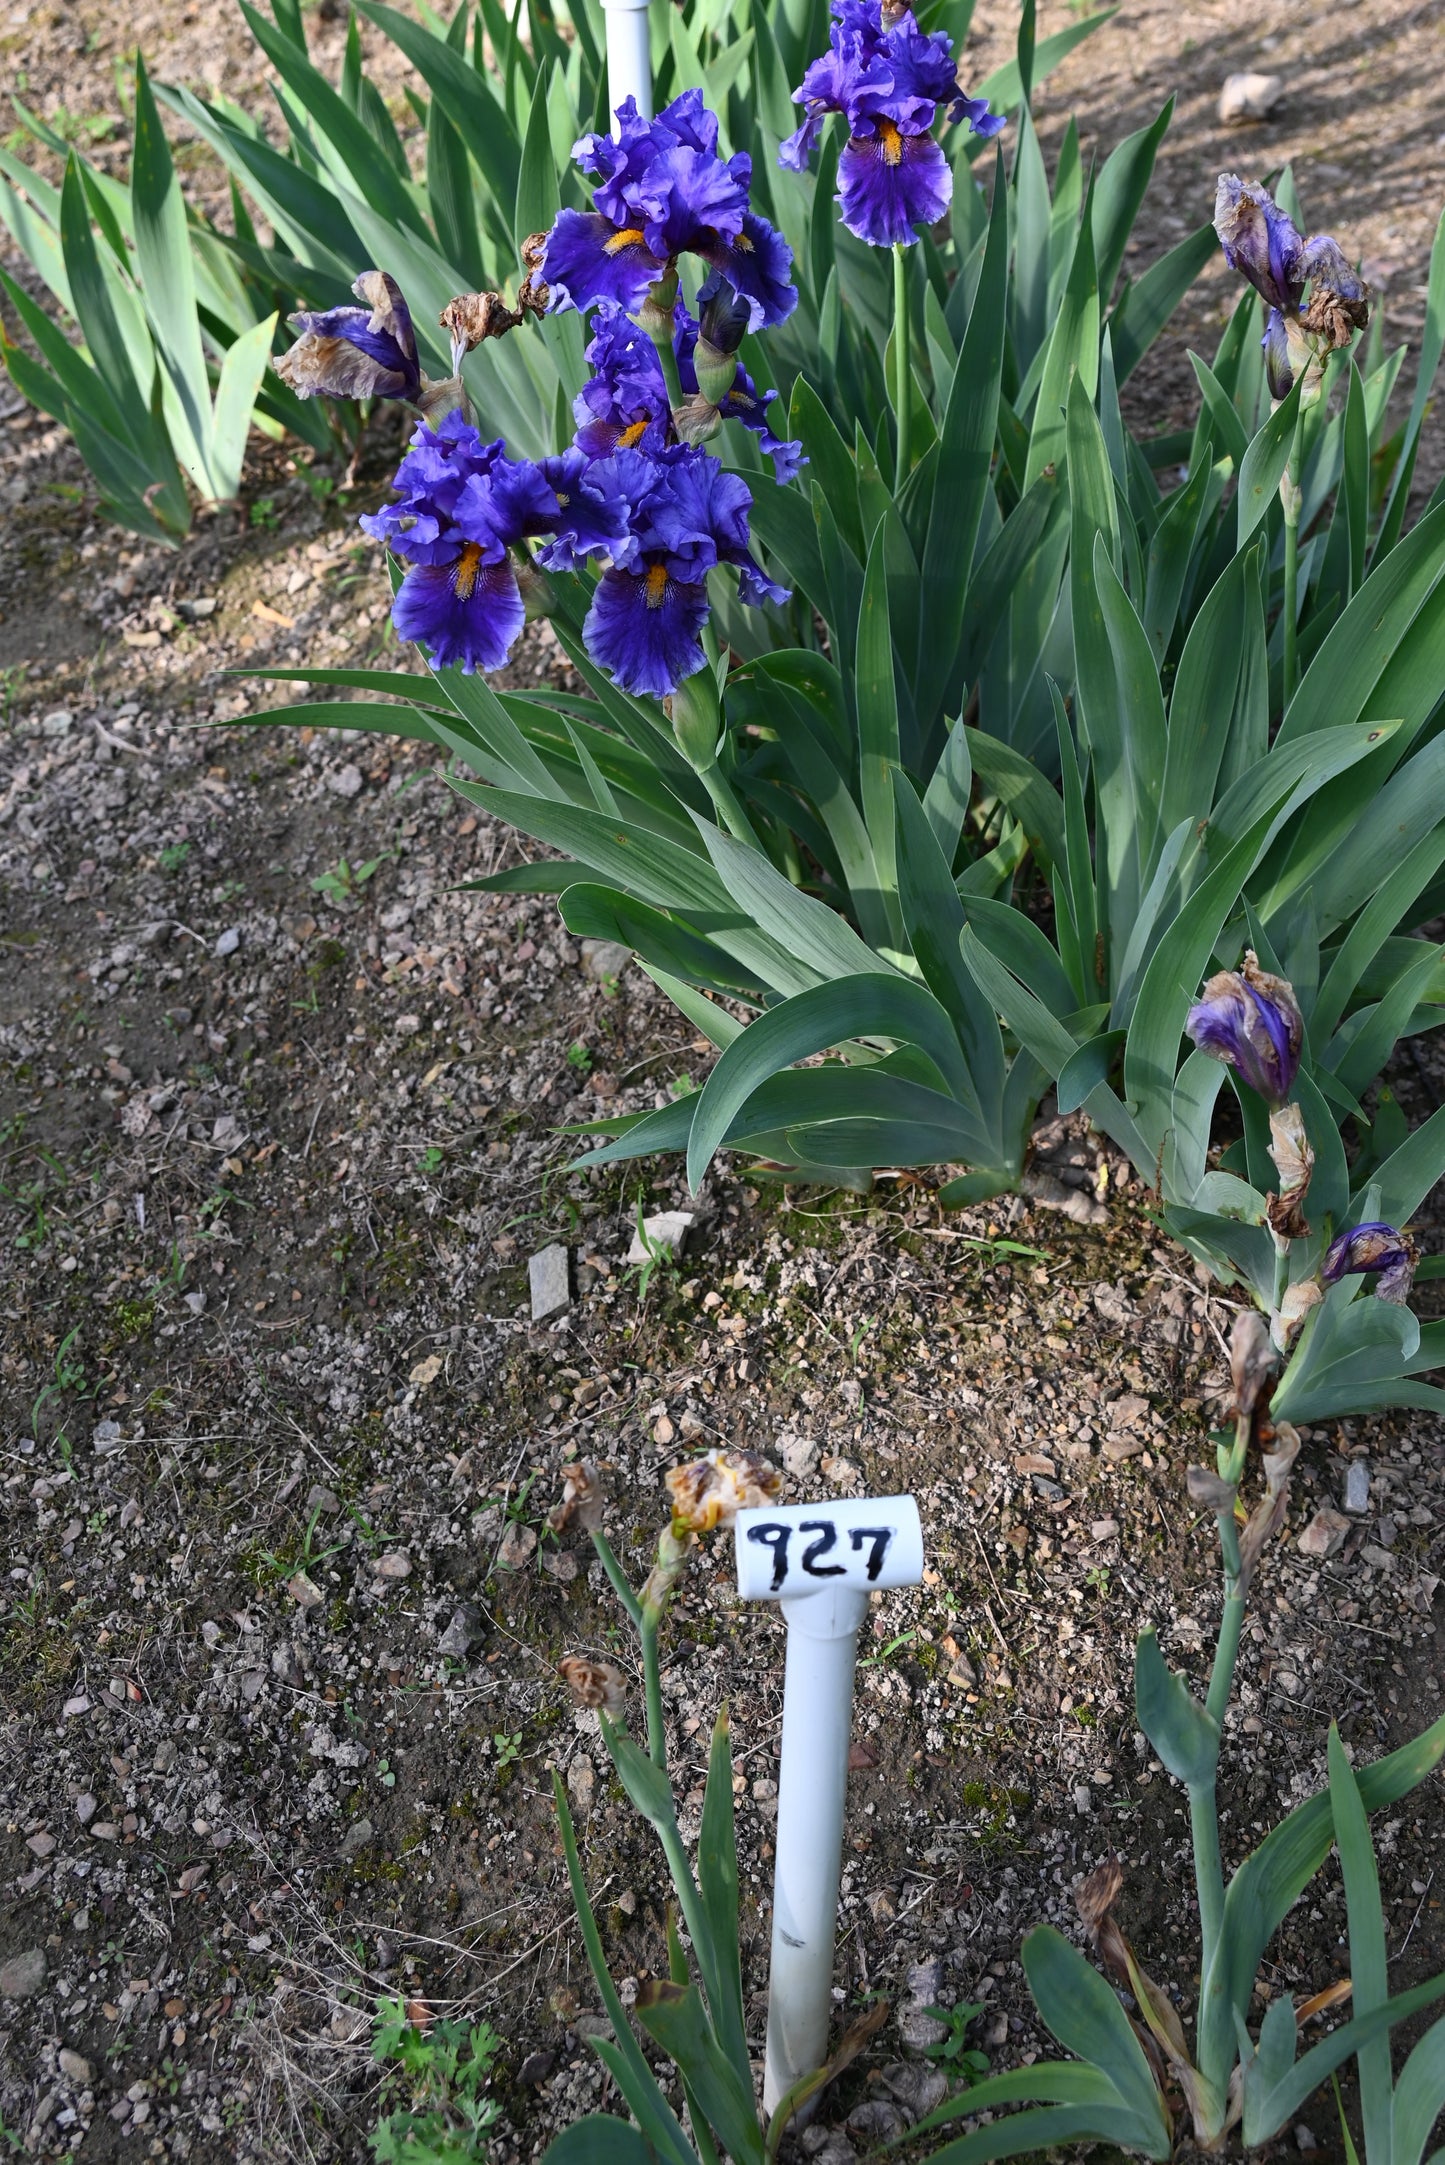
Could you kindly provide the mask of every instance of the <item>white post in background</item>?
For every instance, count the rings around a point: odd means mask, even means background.
[[[735,1535],[739,1590],[744,1599],[778,1599],[788,1629],[776,1845],[768,2030],[763,2102],[768,2115],[796,2083],[824,2063],[827,2050],[857,1636],[867,1611],[869,1591],[921,1583],[923,1564],[922,1533],[915,1499],[904,1496],[744,1510],[738,1514]]]
[[[634,97],[642,119],[651,119],[653,111],[648,0],[601,0],[605,12],[609,110],[615,119],[616,111],[628,96]]]

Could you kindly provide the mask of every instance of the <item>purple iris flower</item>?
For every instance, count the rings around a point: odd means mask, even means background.
[[[1368,288],[1330,235],[1321,234],[1305,239],[1263,186],[1223,173],[1217,183],[1214,224],[1230,266],[1244,275],[1267,302],[1270,310],[1262,342],[1271,394],[1278,401],[1287,396],[1298,376],[1327,352],[1348,345],[1354,333],[1368,322]]]
[[[1290,1096],[1298,1069],[1303,1036],[1303,1020],[1291,987],[1285,979],[1261,970],[1253,950],[1246,951],[1241,971],[1222,971],[1209,979],[1187,1017],[1185,1029],[1198,1048],[1227,1065],[1276,1109],[1283,1106]]]
[[[722,273],[748,299],[751,329],[782,322],[797,305],[797,293],[791,282],[791,251],[782,236],[748,207],[751,159],[742,152],[725,161],[717,153],[717,122],[696,89],[680,94],[652,121],[643,121],[631,97],[618,108],[619,138],[589,133],[574,146],[574,159],[595,181],[592,211],[561,210],[547,238],[541,273],[558,308],[583,307],[609,299],[630,315],[639,311],[652,287],[671,278],[679,253],[696,254]]]
[[[370,269],[356,280],[352,289],[364,306],[296,313],[290,320],[302,336],[275,364],[278,375],[303,399],[319,394],[350,398],[381,396],[416,401],[423,383],[412,320],[401,290],[388,273]]]
[[[579,425],[574,443],[591,458],[607,457],[614,450],[636,448],[655,456],[673,440],[668,393],[654,341],[614,304],[601,304],[592,317],[592,338],[585,352],[593,374],[573,405]],[[792,480],[805,462],[801,444],[775,435],[768,415],[778,396],[775,390],[760,392],[749,373],[738,364],[731,385],[717,409],[721,420],[733,419],[757,436],[760,450],[771,459],[779,485]],[[694,356],[699,338],[699,325],[680,302],[676,305],[674,345],[682,390],[691,397],[700,392]],[[707,303],[707,285],[699,299]]]
[[[600,578],[583,630],[590,655],[626,692],[663,698],[706,663],[701,634],[709,615],[706,575],[725,563],[738,567],[740,598],[752,605],[787,599],[787,591],[768,578],[752,558],[749,547],[750,494],[745,482],[700,448],[677,444],[653,459],[636,450],[622,450],[590,467],[587,480],[608,500],[626,499],[628,537]]]
[[[918,224],[932,224],[949,209],[953,175],[946,156],[931,132],[941,106],[949,122],[966,119],[973,133],[993,137],[1006,124],[1003,116],[990,114],[985,100],[967,98],[959,88],[952,45],[945,33],[924,33],[910,9],[885,7],[882,0],[833,0],[829,50],[809,66],[793,98],[806,111],[802,125],[779,149],[783,166],[802,170],[817,144],[828,112],[845,115],[850,136],[838,162],[838,199],[845,225],[860,239],[877,246],[914,243]]]
[[[525,622],[525,605],[512,548],[527,538],[552,537],[538,558],[547,570],[571,571],[588,555],[613,553],[627,546],[627,502],[598,488],[587,456],[576,448],[539,462],[507,460],[501,440],[484,444],[477,430],[454,410],[435,427],[420,426],[395,478],[399,501],[361,520],[363,526],[409,566],[393,603],[393,622],[399,638],[425,646],[435,667],[492,670],[504,664]]]
[[[1381,1221],[1369,1221],[1337,1236],[1328,1250],[1320,1273],[1323,1284],[1332,1286],[1345,1276],[1356,1274],[1378,1274],[1376,1296],[1399,1306],[1405,1303],[1410,1289],[1416,1257],[1415,1246],[1409,1235]]]

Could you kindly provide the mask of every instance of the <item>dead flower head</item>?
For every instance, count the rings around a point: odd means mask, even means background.
[[[601,1526],[605,1496],[605,1487],[599,1467],[592,1460],[582,1460],[566,1466],[562,1500],[548,1513],[548,1525],[558,1535],[574,1524],[580,1531],[592,1532]]]
[[[1240,1421],[1250,1421],[1277,1359],[1264,1318],[1252,1308],[1238,1311],[1231,1334],[1230,1358],[1235,1414]]]
[[[1310,1230],[1303,1211],[1315,1164],[1315,1155],[1305,1129],[1300,1105],[1292,1103],[1270,1111],[1271,1140],[1268,1151],[1280,1176],[1280,1194],[1269,1198],[1267,1208],[1269,1225],[1280,1241],[1304,1236]]]
[[[625,1710],[626,1684],[622,1674],[613,1664],[568,1654],[559,1664],[559,1671],[577,1706],[598,1710],[615,1719]]]
[[[704,1458],[670,1470],[665,1477],[672,1501],[672,1531],[699,1534],[732,1524],[741,1509],[759,1507],[776,1500],[781,1488],[781,1476],[766,1460],[751,1452],[725,1449],[708,1453]]]

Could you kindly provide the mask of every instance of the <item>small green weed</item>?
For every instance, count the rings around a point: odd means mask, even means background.
[[[376,2031],[371,2055],[386,2068],[389,2093],[402,2092],[407,2097],[372,2128],[370,2143],[380,2165],[477,2165],[482,2155],[481,2138],[502,2116],[496,2100],[483,2094],[503,2042],[489,2022],[412,2022],[404,2000],[382,1998],[376,2002]]]
[[[336,867],[313,878],[310,883],[312,891],[334,900],[353,900],[372,878],[390,853],[385,853],[362,864],[354,866],[343,856]]]
[[[417,1166],[418,1171],[429,1176],[439,1171],[445,1161],[445,1150],[439,1145],[429,1145],[422,1153]]]
[[[566,1056],[568,1065],[583,1075],[590,1074],[593,1064],[593,1054],[583,1041],[574,1041],[569,1048]]]
[[[492,1733],[493,1752],[497,1769],[502,1770],[514,1764],[520,1758],[522,1742],[522,1731],[509,1734],[502,1732]]]
[[[972,2087],[987,2074],[990,2062],[982,2051],[967,2046],[967,2031],[983,2011],[982,2003],[962,2002],[950,2009],[929,2006],[926,2013],[947,2026],[947,2034],[924,2048],[925,2056],[937,2062],[943,2062],[962,2077],[964,2088]]]
[[[172,876],[179,872],[191,854],[191,845],[189,841],[183,840],[164,844],[158,853],[157,862],[160,870],[164,873]]]
[[[281,523],[279,511],[274,497],[264,496],[255,499],[250,506],[249,520],[252,527],[268,531],[276,531]]]

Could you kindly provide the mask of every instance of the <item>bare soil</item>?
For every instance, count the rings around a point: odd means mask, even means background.
[[[396,440],[379,431],[356,487],[259,445],[241,513],[208,519],[174,556],[104,528],[62,432],[12,407],[0,471],[0,1253],[0,1425],[7,1583],[0,1657],[0,1963],[40,1955],[40,1989],[0,2003],[0,2122],[41,2158],[361,2158],[380,2109],[370,2015],[381,1992],[492,2020],[503,2034],[495,2165],[536,2156],[554,2129],[612,2097],[587,2039],[599,2022],[558,1855],[550,1769],[566,1780],[614,1973],[633,1981],[663,1964],[659,1858],[622,1804],[592,1718],[572,1711],[555,1670],[568,1650],[631,1661],[597,1565],[542,1525],[569,1458],[608,1463],[613,1541],[639,1577],[664,1512],[664,1469],[708,1443],[742,1441],[787,1465],[789,1495],[914,1490],[928,1531],[928,1583],[878,1603],[861,1678],[838,1972],[842,2014],[882,1990],[899,2014],[827,2107],[828,2155],[842,2160],[886,2126],[888,2068],[916,2065],[919,2005],[982,2002],[971,2037],[1000,2068],[1042,2049],[1017,1960],[1021,1933],[1042,1917],[1075,1931],[1070,1888],[1111,1847],[1125,1859],[1127,1930],[1186,2013],[1197,1985],[1184,1801],[1133,1726],[1131,1650],[1145,1623],[1198,1675],[1218,1611],[1210,1541],[1183,1489],[1223,1390],[1228,1307],[1157,1234],[1126,1167],[1064,1123],[1040,1129],[1038,1162],[1073,1195],[1073,1216],[1024,1202],[947,1215],[911,1183],[863,1197],[770,1192],[728,1165],[690,1205],[676,1167],[569,1176],[563,1124],[653,1103],[709,1056],[639,971],[578,951],[547,901],[457,891],[517,851],[404,744],[243,726],[277,691],[229,672],[390,655],[381,571],[353,516],[383,491]],[[1400,335],[1414,335],[1444,171],[1436,94],[1442,10],[1378,0],[1277,22],[1230,0],[1208,8],[1139,4],[1052,77],[1041,102],[1051,143],[1071,108],[1099,151],[1179,94],[1140,260],[1207,215],[1220,164],[1259,174],[1293,158],[1313,218],[1365,258]],[[1227,1746],[1225,1843],[1231,1861],[1322,1778],[1328,1721],[1368,1760],[1441,1714],[1445,1427],[1423,1414],[1310,1435],[1285,1535],[1261,1567]],[[695,1823],[712,1715],[728,1700],[737,1757],[746,1982],[761,2035],[782,1664],[777,1621],[738,1609],[725,1542],[689,1578],[667,1644],[665,1690],[687,1824]],[[263,95],[240,18],[217,4],[128,14],[83,4],[12,11],[0,50],[42,113],[108,111],[112,61],[138,37],[165,76]],[[1396,1987],[1445,1968],[1439,1775],[1376,1827]],[[1345,1966],[1343,1896],[1331,1867],[1289,1919],[1263,1972],[1269,1993],[1318,1991]],[[1160,427],[1193,415],[1187,344],[1208,352],[1233,294],[1209,277],[1135,395]],[[638,1204],[700,1211],[686,1256],[644,1288],[625,1260]],[[1225,136],[1210,117],[1223,73],[1253,64],[1289,78],[1279,122]],[[1343,1550],[1321,1566],[1296,1541],[1363,1458],[1371,1490]],[[576,1299],[554,1324],[529,1322],[527,1258],[550,1240],[570,1246]],[[1440,1101],[1439,1058],[1415,1040],[1393,1081],[1415,1119]],[[1332,2104],[1317,2098],[1277,2154],[1344,2155]],[[1009,9],[980,7],[977,73],[1004,57]],[[558,666],[539,637],[522,672]],[[345,26],[317,23],[334,62]]]

